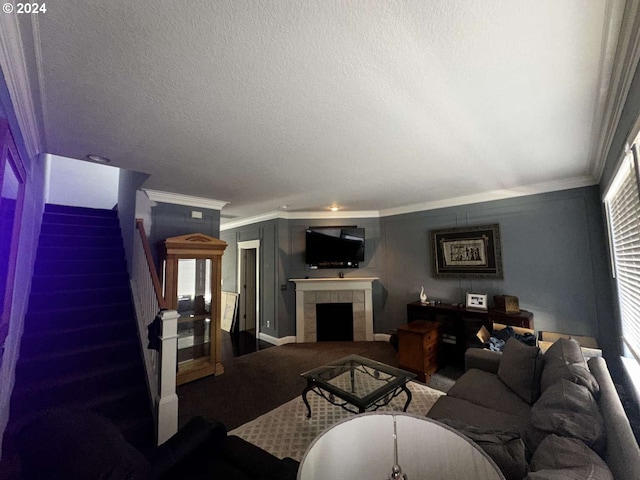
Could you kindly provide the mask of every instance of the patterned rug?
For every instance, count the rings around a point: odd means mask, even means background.
[[[354,415],[340,407],[330,404],[327,400],[310,391],[307,397],[310,404],[312,415],[311,419],[306,418],[307,410],[300,396],[253,420],[229,432],[229,435],[236,435],[280,458],[290,457],[300,462],[312,440],[325,430],[339,421]],[[425,416],[437,399],[446,394],[416,382],[410,382],[406,385],[412,393],[412,400],[406,412]],[[402,393],[379,411],[401,411],[406,401],[406,395]]]

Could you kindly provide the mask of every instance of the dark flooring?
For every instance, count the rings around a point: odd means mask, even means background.
[[[222,347],[221,357],[223,363],[228,360],[258,351],[273,347],[274,345],[256,338],[254,330],[231,333],[222,330]]]
[[[222,422],[231,430],[263,414],[300,395],[307,384],[299,374],[351,354],[357,354],[393,366],[398,366],[398,355],[389,342],[328,342],[288,344],[259,350],[223,361],[225,371],[222,375],[207,377],[178,387],[177,392],[179,399],[179,426],[183,425],[192,417],[198,415]],[[427,385],[445,392],[463,372],[459,369],[447,367],[434,374]]]

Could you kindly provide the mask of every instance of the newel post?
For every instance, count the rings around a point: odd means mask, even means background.
[[[177,340],[177,321],[180,315],[174,310],[166,310],[159,313],[162,323],[160,355],[161,363],[159,371],[159,379],[158,397],[156,402],[157,414],[157,444],[159,445],[167,440],[178,431],[178,397],[176,393]]]

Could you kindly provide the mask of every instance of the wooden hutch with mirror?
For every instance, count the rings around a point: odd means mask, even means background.
[[[178,366],[176,384],[180,385],[206,376],[223,374],[224,370],[221,360],[221,262],[223,253],[227,246],[226,242],[203,234],[195,233],[165,239],[158,244],[159,256],[162,266],[164,298],[169,309],[174,309],[179,313],[178,326],[177,352]]]

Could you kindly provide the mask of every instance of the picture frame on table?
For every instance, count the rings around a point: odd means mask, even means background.
[[[487,294],[467,293],[466,296],[466,309],[484,310],[488,310]]]
[[[501,251],[500,232],[498,224],[492,224],[458,228],[453,228],[434,230],[430,231],[432,255],[433,275],[437,277],[503,279],[503,273]]]

